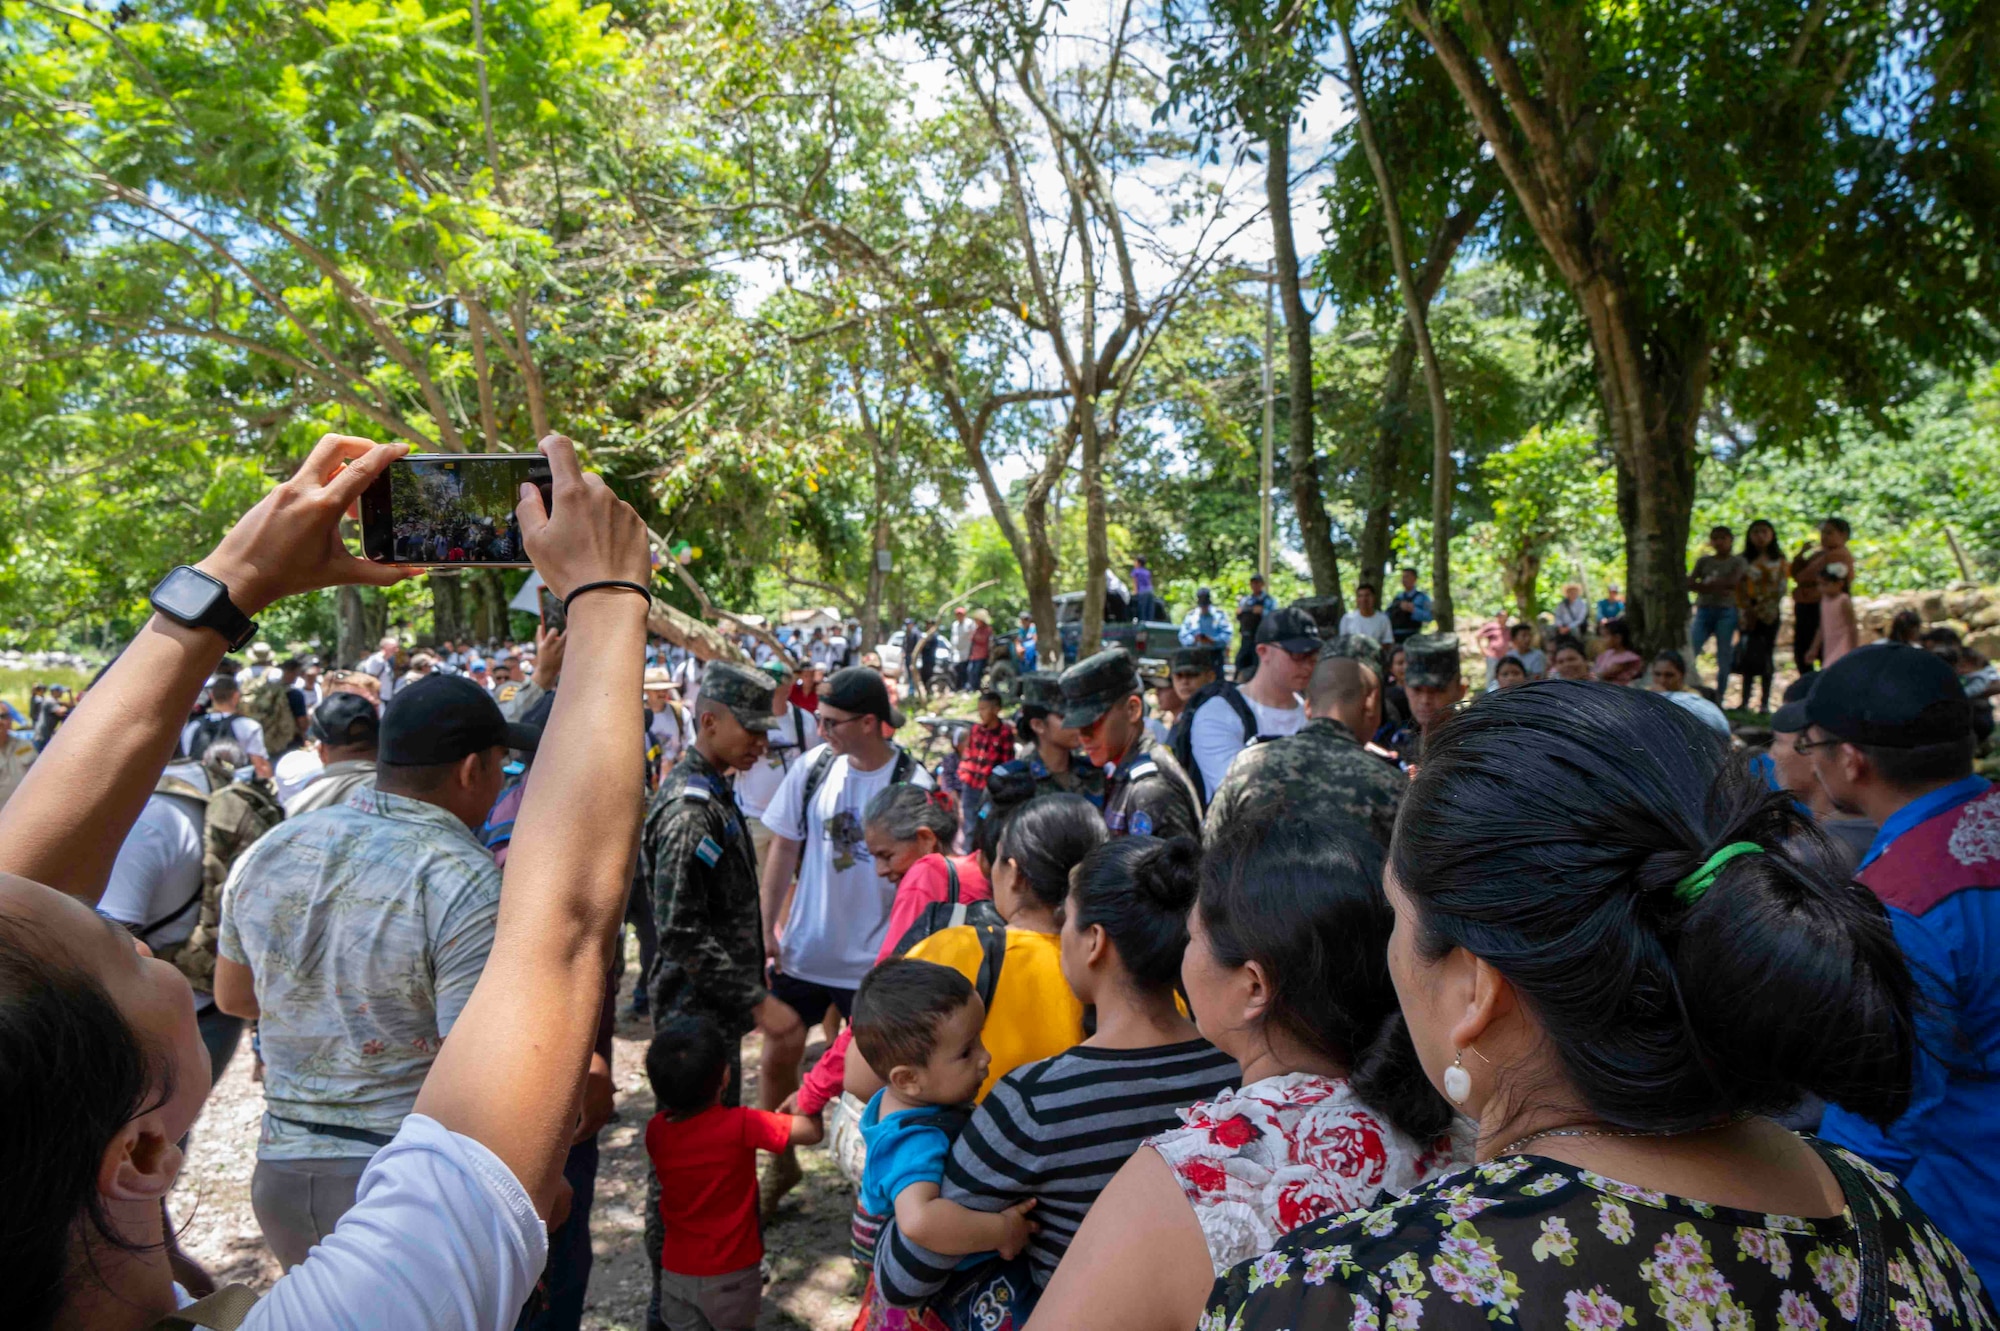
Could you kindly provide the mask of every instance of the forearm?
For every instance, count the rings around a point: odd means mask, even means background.
[[[801,843],[781,837],[774,837],[766,854],[760,882],[760,906],[764,933],[767,939],[776,937],[793,876],[799,862]]]
[[[898,1227],[906,1238],[933,1252],[950,1256],[964,1256],[998,1249],[1008,1238],[1008,1220],[1004,1213],[976,1211],[935,1195],[935,1185],[917,1185],[904,1191],[896,1200],[895,1217]]]
[[[798,1096],[798,1106],[801,1112],[810,1114],[818,1112],[842,1094],[848,1053],[852,1038],[850,1026],[840,1032],[803,1079]]]
[[[630,724],[628,700],[639,693],[646,603],[636,596],[609,591],[587,595],[571,607],[569,647],[574,653],[537,757],[537,772],[515,825],[492,952],[474,993],[418,1097],[416,1110],[484,1143],[509,1165],[544,1210],[554,1198],[558,1163],[571,1137],[582,1080],[598,1021],[601,987],[630,885],[642,800],[640,736]]]
[[[222,657],[226,645],[215,631],[188,628],[156,615],[151,618],[65,722],[0,812],[0,871],[39,881],[94,904],[101,894],[116,855],[176,747],[178,736],[202,687]]]

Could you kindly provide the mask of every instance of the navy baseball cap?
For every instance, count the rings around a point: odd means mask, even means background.
[[[367,698],[349,693],[335,693],[327,697],[313,710],[310,731],[311,737],[323,743],[346,747],[379,743],[380,718],[376,705]]]
[[[1850,651],[1821,673],[1805,703],[1807,722],[1844,741],[1864,746],[1905,749],[1950,743],[1971,735],[1972,708],[1954,669],[1938,655],[1910,645],[1883,642]]]
[[[393,766],[429,766],[457,762],[472,754],[496,747],[527,751],[535,750],[542,732],[539,726],[508,722],[491,695],[463,675],[431,675],[396,691],[381,718],[378,761]]]

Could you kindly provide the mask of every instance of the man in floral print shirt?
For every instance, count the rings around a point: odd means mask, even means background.
[[[508,749],[533,749],[538,730],[505,721],[497,704],[470,679],[438,674],[400,689],[382,717],[376,787],[357,790],[344,805],[315,811],[277,826],[238,860],[224,888],[214,994],[222,1011],[259,1021],[266,1104],[252,1184],[253,1207],[270,1248],[287,1270],[296,1265],[352,1205],[361,1172],[411,1111],[424,1078],[481,974],[494,939],[501,873],[475,833],[501,792]]]

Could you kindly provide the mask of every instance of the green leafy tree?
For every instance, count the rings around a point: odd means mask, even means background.
[[[1912,392],[1912,368],[1925,362],[1966,367],[1989,358],[2000,275],[1996,149],[1990,130],[2000,83],[1992,7],[1972,0],[1933,0],[1896,8],[1838,3],[1608,6],[1581,0],[1525,5],[1503,0],[1405,0],[1394,10],[1427,40],[1491,149],[1535,246],[1526,253],[1574,302],[1557,339],[1590,352],[1626,530],[1630,614],[1645,648],[1677,644],[1687,618],[1684,557],[1696,492],[1697,430],[1712,386],[1759,437],[1783,441],[1825,433],[1835,403],[1879,412]]]

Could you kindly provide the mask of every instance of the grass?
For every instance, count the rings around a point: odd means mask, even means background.
[[[37,665],[17,670],[0,670],[0,698],[11,704],[24,717],[28,716],[30,692],[33,685],[39,683],[63,684],[73,692],[79,692],[90,683],[96,672],[56,666],[41,666]]]

